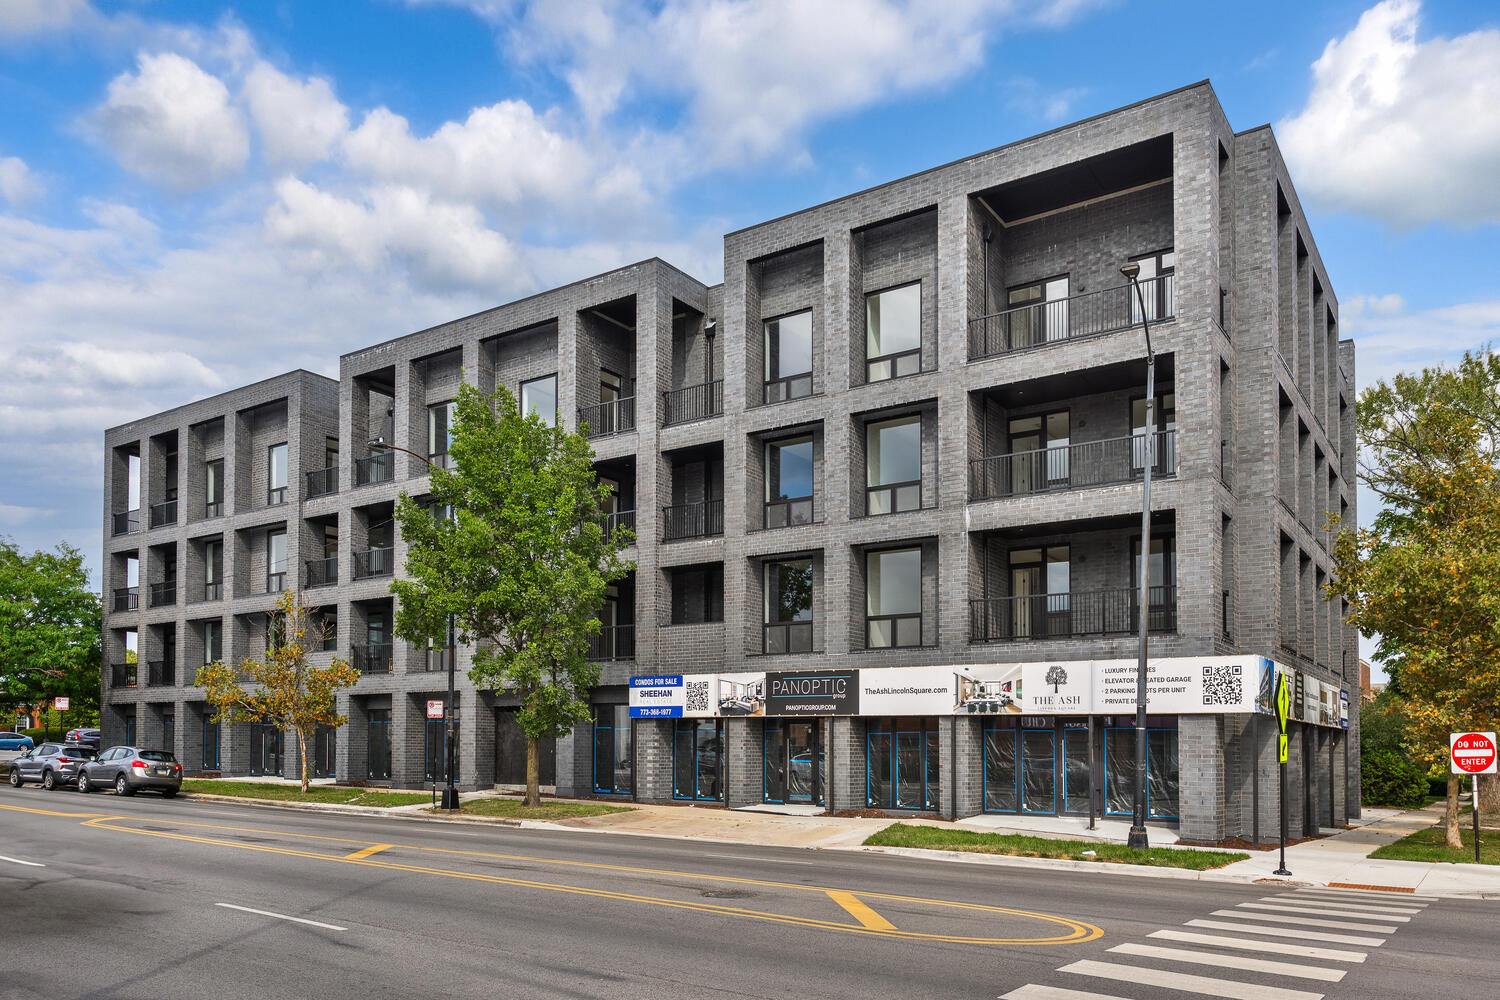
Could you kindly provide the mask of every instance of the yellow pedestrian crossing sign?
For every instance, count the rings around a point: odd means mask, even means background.
[[[1278,673],[1277,678],[1276,705],[1276,711],[1280,732],[1285,735],[1290,707],[1290,695],[1287,675],[1283,673]],[[1286,759],[1283,745],[1282,762]]]
[[[1288,760],[1288,737],[1284,732],[1278,736],[1278,763],[1285,764]]]

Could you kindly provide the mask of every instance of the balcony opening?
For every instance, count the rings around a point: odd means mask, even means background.
[[[224,544],[222,535],[207,538],[195,539],[189,545],[189,585],[188,598],[189,602],[208,601],[218,601],[227,596],[224,586]]]
[[[307,589],[335,585],[339,582],[339,530],[337,514],[323,517],[311,518],[304,521],[303,538],[304,551],[312,553],[304,562],[304,573],[303,586]]]
[[[576,377],[577,417],[580,426],[586,426],[588,437],[601,437],[635,430],[636,424],[636,301],[633,295],[588,308],[578,313]]]
[[[148,491],[150,497],[149,512],[150,525],[152,529],[178,524],[179,472],[178,449],[178,433],[174,430],[153,436],[150,441],[151,467],[150,471],[151,481]]]
[[[721,340],[717,335],[717,320],[692,307],[673,299],[672,361],[670,389],[663,392],[662,425],[668,425],[689,422],[719,415],[723,410],[723,365]]]
[[[689,625],[709,623],[721,623],[723,619],[723,563],[715,563],[668,567],[666,571],[670,596],[670,625]]]
[[[177,605],[178,601],[178,565],[177,544],[153,545],[148,551],[148,572],[150,576],[148,591],[148,607],[154,608]]]
[[[408,479],[428,475],[432,467],[452,469],[450,449],[455,412],[455,403],[463,378],[463,353],[460,347],[416,360],[410,366],[410,391],[424,411],[408,430],[410,442],[404,445],[411,451],[426,458],[425,462],[412,456],[408,468]]]
[[[139,638],[137,629],[110,629],[108,647],[106,654],[109,658],[109,687],[114,688],[134,688],[138,686],[139,675],[138,670]]]
[[[147,653],[147,685],[153,687],[169,687],[177,685],[177,629],[175,623],[149,626],[147,638],[149,647]]]
[[[747,335],[746,399],[754,403],[771,404],[809,396],[822,390],[824,249],[820,241],[748,263],[746,290]]]
[[[392,668],[393,650],[393,607],[391,597],[352,603],[350,659],[351,665],[362,674],[389,674]]]
[[[620,529],[636,530],[636,464],[634,455],[623,458],[597,462],[595,467],[599,482],[609,488],[609,494],[603,502],[602,511],[604,518],[603,529],[607,539]]]
[[[334,494],[339,491],[340,459],[340,446],[338,437],[326,436],[322,456],[322,467],[308,470],[306,474],[307,483],[306,494],[308,499]]]
[[[383,503],[355,508],[353,551],[351,555],[351,579],[358,580],[393,576],[395,570],[395,525],[393,517],[393,503]]]
[[[123,581],[123,586],[117,586],[113,588],[111,610],[115,612],[126,612],[139,610],[140,604],[140,560],[137,552],[115,553],[112,558],[113,580]]]
[[[395,413],[395,369],[390,366],[355,377],[351,400],[350,418],[352,433],[350,448],[355,458],[353,464],[353,484],[355,488],[393,481],[394,477],[397,453],[386,446],[397,443]]]
[[[289,494],[289,424],[287,400],[283,398],[252,408],[240,411],[237,415],[236,467],[234,471],[235,495],[235,510],[242,512],[281,505],[293,499]]]
[[[111,521],[111,535],[117,537],[140,529],[141,481],[140,445],[137,441],[113,449],[110,463]]]
[[[667,475],[663,484],[669,504],[663,505],[662,516],[664,541],[711,537],[723,534],[723,479],[724,467],[722,442],[716,442],[710,445],[667,452]]]
[[[225,476],[225,419],[220,417],[191,426],[188,433],[188,452],[185,466],[190,487],[187,496],[192,498],[195,485],[202,494],[202,507],[187,504],[187,517],[190,521],[220,517],[226,512],[227,486]]]
[[[595,661],[610,661],[631,660],[635,659],[635,574],[633,570],[608,588],[605,601],[597,616],[602,628],[590,641],[589,658]]]

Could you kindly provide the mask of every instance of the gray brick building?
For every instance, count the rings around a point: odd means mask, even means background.
[[[1153,468],[1149,617],[1152,661],[1199,665],[1274,659],[1309,692],[1308,712],[1291,724],[1289,819],[1294,833],[1358,815],[1358,713],[1340,727],[1338,696],[1357,684],[1356,636],[1319,592],[1331,572],[1326,511],[1355,517],[1353,343],[1339,338],[1337,300],[1269,127],[1234,133],[1206,82],[726,235],[723,284],[708,286],[655,258],[342,356],[338,383],[298,371],[117,427],[105,433],[105,739],[171,743],[189,771],[292,772],[294,750],[262,727],[208,726],[192,673],[203,661],[259,654],[277,591],[293,586],[337,628],[324,657],[349,656],[364,676],[341,700],[350,723],[316,741],[318,771],[410,788],[442,769],[425,703],[446,696],[445,654],[393,641],[390,581],[406,554],[390,518],[396,496],[426,492],[427,463],[375,440],[445,461],[446,404],[462,378],[589,427],[600,474],[618,487],[611,518],[636,529],[635,568],[601,611],[596,719],[549,749],[543,777],[563,794],[935,811],[1118,812],[1125,718],[1099,700],[1075,716],[1024,710],[1017,679],[1006,712],[773,714],[763,703],[788,676],[878,678],[883,667],[967,683],[1027,664],[1066,664],[1096,679],[1135,653],[1142,469]],[[1269,839],[1278,827],[1275,723],[1261,710],[1153,714],[1152,813],[1193,840]],[[518,780],[521,749],[508,696],[472,686],[459,650],[459,781],[465,788]],[[715,677],[727,707],[696,718],[630,718],[631,677]],[[1155,349],[1157,397],[1147,425],[1144,319]],[[1127,261],[1140,266],[1140,297],[1119,271]]]

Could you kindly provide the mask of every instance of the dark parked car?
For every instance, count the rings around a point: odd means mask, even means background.
[[[61,785],[76,783],[80,766],[95,756],[94,748],[79,744],[48,743],[27,751],[10,762],[9,781],[13,787],[19,787],[27,781],[40,782],[45,789],[52,790]]]
[[[125,746],[115,746],[105,750],[87,764],[80,772],[77,780],[79,792],[87,793],[112,786],[119,795],[132,795],[140,789],[156,789],[168,798],[174,797],[181,788],[182,768],[171,753],[162,750]]]
[[[101,741],[101,731],[96,728],[77,728],[69,731],[65,737],[65,741],[71,743],[78,743],[91,746],[97,750]]]
[[[29,736],[13,732],[0,732],[0,750],[28,750],[34,746],[34,742]]]

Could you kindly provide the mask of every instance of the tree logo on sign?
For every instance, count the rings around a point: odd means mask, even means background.
[[[1054,694],[1058,693],[1061,685],[1067,683],[1068,677],[1066,670],[1060,665],[1053,665],[1048,671],[1044,679],[1045,683],[1050,684],[1054,687]]]

